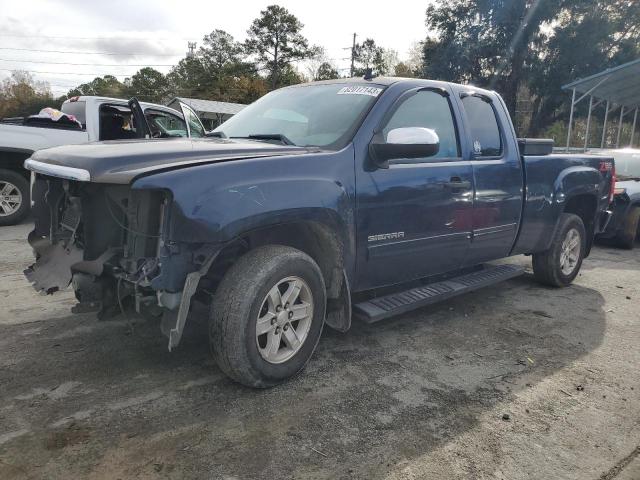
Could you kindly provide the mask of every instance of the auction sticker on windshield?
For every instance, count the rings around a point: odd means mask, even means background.
[[[362,95],[366,95],[376,97],[382,92],[382,88],[367,86],[348,86],[344,87],[337,92],[338,95],[345,95],[349,94]]]

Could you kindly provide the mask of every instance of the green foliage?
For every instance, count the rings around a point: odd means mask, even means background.
[[[371,69],[374,75],[385,75],[388,71],[388,66],[385,60],[385,52],[383,48],[377,45],[373,39],[369,38],[355,46],[355,61],[354,76],[363,76],[366,72],[367,69]]]
[[[87,83],[82,84],[68,92],[68,96],[89,95],[93,95],[111,97],[120,98],[126,95],[126,85],[118,80],[116,77],[110,75],[106,75],[103,77],[97,77],[93,80]]]
[[[531,132],[537,134],[544,126],[559,120],[567,120],[570,103],[568,93],[561,90],[561,86],[570,82],[635,59],[640,56],[640,3],[626,0],[591,0],[567,2],[564,9],[556,18],[556,27],[549,33],[542,35],[537,46],[539,53],[532,62],[529,81],[531,92],[535,95]],[[578,114],[584,115],[589,102],[582,102]]]
[[[395,65],[394,70],[394,75],[399,77],[412,78],[416,76],[414,71],[412,70],[410,66],[403,62],[400,62]]]
[[[337,69],[332,66],[329,62],[323,62],[318,68],[314,80],[328,80],[335,79],[339,78],[339,73]]]
[[[136,96],[145,101],[156,103],[161,103],[167,100],[170,95],[170,86],[167,77],[160,72],[150,67],[146,67],[141,69],[129,79],[125,81],[127,96]]]
[[[286,9],[277,5],[271,5],[261,12],[260,16],[254,20],[248,31],[248,36],[245,46],[247,53],[255,55],[259,64],[261,64],[266,72],[272,88],[287,84],[293,79],[291,67],[292,62],[312,58],[316,50],[310,47],[307,40],[301,33],[303,25],[297,18]]]
[[[530,135],[539,133],[544,125],[549,125],[558,120],[566,120],[567,93],[561,90],[561,86],[575,80],[640,56],[640,3],[628,0],[439,0],[427,8],[426,25],[431,34],[422,44],[423,61],[422,76],[430,78],[473,84],[498,90],[502,93],[511,113],[515,116],[518,91],[525,88],[532,94],[532,119],[527,123]]]
[[[38,112],[43,108],[51,105],[55,101],[47,85],[41,82],[36,82],[31,75],[25,72],[18,71],[14,71],[10,78],[4,80],[0,85],[0,118],[6,117],[23,116],[27,116]]]
[[[503,95],[511,113],[515,113],[518,86],[526,74],[527,66],[536,54],[530,45],[535,44],[542,31],[542,26],[556,17],[566,0],[454,0],[430,5],[427,11],[426,24],[437,35],[427,38],[423,46],[424,62],[423,74],[431,78],[467,83],[498,89]]]

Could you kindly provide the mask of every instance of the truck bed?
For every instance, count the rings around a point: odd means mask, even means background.
[[[614,173],[613,165],[614,159],[610,157],[585,154],[556,154],[547,155],[523,155],[525,191],[521,227],[512,255],[533,253],[546,250],[550,242],[555,224],[553,220],[564,207],[564,198],[577,194],[583,200],[592,199],[597,205],[596,211],[600,212],[608,208],[609,196],[600,196],[605,184],[611,184]],[[597,234],[603,227],[598,218],[594,218],[592,227]],[[582,172],[582,175],[567,177],[563,176],[562,172]],[[550,178],[558,178],[555,184],[548,183]],[[594,169],[600,172],[598,176]]]
[[[63,145],[85,143],[89,141],[88,132],[75,129],[57,128],[46,127],[42,128],[32,127],[24,125],[10,124],[4,123],[0,125],[0,144],[4,150],[12,150],[33,152],[40,149]]]

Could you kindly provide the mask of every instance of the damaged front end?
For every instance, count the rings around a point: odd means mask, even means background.
[[[96,312],[101,320],[112,317],[129,308],[147,316],[162,318],[161,325],[163,333],[169,338],[169,351],[179,343],[192,299],[201,278],[206,274],[217,255],[217,250],[209,245],[172,242],[168,237],[170,217],[170,194],[164,190],[136,189],[128,185],[94,183],[80,180],[59,178],[37,173],[33,185],[35,228],[28,237],[37,261],[24,272],[35,289],[45,294],[51,294],[72,284],[78,303],[73,309],[74,313]]]

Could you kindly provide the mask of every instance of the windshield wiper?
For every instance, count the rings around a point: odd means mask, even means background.
[[[233,138],[245,138],[255,140],[263,141],[276,140],[280,142],[285,145],[295,146],[297,145],[284,135],[282,134],[276,133],[274,134],[251,134],[245,137],[230,137]]]

